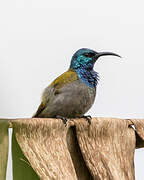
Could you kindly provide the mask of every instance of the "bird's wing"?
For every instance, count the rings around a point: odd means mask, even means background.
[[[78,78],[77,73],[74,71],[70,69],[69,70],[61,75],[52,82],[44,91],[42,95],[42,101],[37,111],[33,116],[34,117],[38,117],[41,113],[48,105],[50,98],[58,94],[60,94],[60,89],[65,85],[72,82],[77,80]]]
[[[64,86],[64,85],[72,82],[78,79],[77,73],[74,71],[70,69],[70,70],[67,71],[54,80],[50,85],[50,87],[53,87],[58,90],[59,89]]]

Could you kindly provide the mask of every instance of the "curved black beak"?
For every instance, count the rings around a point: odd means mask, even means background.
[[[115,53],[109,52],[99,52],[101,53],[96,53],[95,58],[96,59],[97,59],[102,56],[110,55],[120,57],[121,59],[121,56]]]

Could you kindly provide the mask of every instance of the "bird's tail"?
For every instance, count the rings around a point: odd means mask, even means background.
[[[42,112],[45,108],[45,106],[42,102],[38,108],[37,112],[31,117],[34,118],[38,118],[39,116],[39,118],[43,116],[41,114]]]

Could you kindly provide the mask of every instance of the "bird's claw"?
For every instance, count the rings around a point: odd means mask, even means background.
[[[91,121],[92,117],[89,115],[81,117],[84,118],[87,120],[87,121],[89,125],[91,125]]]
[[[67,126],[67,119],[65,117],[57,115],[56,117],[57,119],[61,119],[65,126]]]

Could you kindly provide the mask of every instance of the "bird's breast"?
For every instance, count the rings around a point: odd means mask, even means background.
[[[82,81],[80,80],[78,80],[68,84],[62,88],[60,93],[59,98],[61,99],[62,107],[64,107],[65,110],[68,115],[69,113],[69,117],[79,117],[85,114],[91,107],[94,102],[95,97],[96,93],[96,89],[88,86]]]

